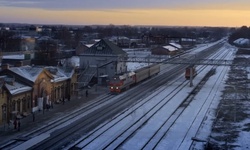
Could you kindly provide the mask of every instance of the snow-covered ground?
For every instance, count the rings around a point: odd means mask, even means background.
[[[206,141],[209,141],[209,136],[211,135],[211,131],[213,127],[213,123],[217,116],[217,108],[222,98],[224,88],[226,85],[226,81],[228,78],[227,74],[229,70],[229,67],[220,66],[216,70],[216,74],[209,79],[199,93],[195,97],[195,99],[191,102],[186,110],[185,109],[184,115],[179,118],[176,122],[170,129],[167,135],[165,135],[162,141],[157,145],[156,149],[179,149],[183,150],[187,149],[187,145],[191,142],[193,137]],[[191,90],[191,88],[187,86],[183,93],[175,97],[177,98],[163,108],[155,117],[149,119],[147,123],[129,140],[123,145],[122,149],[140,149],[140,145],[146,141],[155,131],[157,127],[161,124],[163,118],[171,115],[171,111],[174,111],[174,106],[178,105],[178,100],[180,100],[180,97],[185,97]],[[130,109],[127,113],[134,111],[133,115],[128,116],[126,123],[127,124],[121,123],[120,128],[115,128],[105,135],[96,143],[94,147],[90,146],[89,148],[92,149],[96,148],[95,146],[98,146],[98,143],[104,143],[109,137],[113,136],[116,130],[121,130],[132,121],[144,114],[148,109],[154,103],[163,99],[164,95],[171,91],[176,85],[172,85],[167,88],[162,94],[154,95],[154,100],[142,107],[144,109],[134,110],[135,106]],[[234,143],[240,147],[231,148],[239,150],[244,149],[250,149],[250,136],[249,131],[240,131],[237,139]],[[147,63],[128,63],[129,69],[131,71],[148,65]],[[202,51],[211,45],[203,45],[192,50],[190,54],[195,54]],[[203,149],[204,142],[195,142],[192,149]],[[250,119],[244,119],[244,121],[237,123],[238,126],[242,126],[250,123]],[[186,129],[189,128],[187,133],[184,139],[180,141],[179,138],[184,136],[182,130]],[[194,80],[194,84],[198,83],[201,78],[202,74],[200,77],[198,75]],[[197,111],[202,112],[197,116],[193,116]],[[110,126],[117,120],[112,120],[109,125]],[[153,148],[150,144],[147,148]],[[229,60],[232,58],[227,58],[225,59]],[[217,133],[219,137],[221,133]],[[151,96],[152,97],[154,93],[152,93]],[[153,139],[157,141],[157,138]],[[87,114],[82,114],[83,116]],[[200,125],[201,121],[203,123]],[[192,124],[192,127],[189,125]]]
[[[179,149],[184,150],[188,148],[192,142],[192,138],[199,139],[203,141],[208,141],[212,126],[213,120],[216,114],[216,109],[219,103],[225,85],[226,75],[229,71],[229,67],[221,66],[216,69],[216,74],[208,80],[200,92],[196,95],[194,99],[184,111],[183,115],[178,118],[172,126],[171,123],[171,118],[175,116],[172,114],[182,101],[181,99],[188,96],[192,89],[187,85],[180,94],[179,92],[173,99],[152,117],[147,111],[152,109],[152,106],[155,106],[158,101],[164,102],[169,99],[165,96],[172,92],[178,85],[178,82],[166,88],[162,93],[157,95],[153,93],[148,97],[149,99],[153,97],[153,101],[143,104],[142,109],[134,109],[138,106],[134,106],[129,110],[116,119],[109,122],[106,126],[102,127],[99,131],[92,135],[86,140],[77,146],[82,147],[93,139],[95,139],[92,143],[84,148],[91,149],[96,149],[112,140],[112,138],[126,130],[126,126],[133,124],[133,122],[139,119],[146,113],[148,118],[145,117],[140,121],[147,120],[147,123],[141,127],[133,136],[123,144],[122,149],[142,149],[143,147],[164,123],[165,123],[158,135],[155,136],[152,143],[159,141],[160,137],[164,139],[156,145],[152,145],[148,144],[145,149]],[[211,67],[207,67],[207,69],[200,73],[194,80],[194,84],[197,84]],[[195,142],[192,149],[204,149],[204,142]],[[117,141],[121,140],[127,136],[123,134]],[[118,121],[127,114],[127,116],[123,121]],[[170,118],[167,123],[163,118]],[[164,133],[169,129],[168,133],[165,136]],[[108,148],[113,148],[111,144]],[[232,57],[226,59],[228,60],[232,59]],[[113,128],[109,129],[110,125]],[[228,52],[232,54],[232,51]],[[140,106],[140,103],[136,104]],[[132,113],[134,115],[128,115]]]

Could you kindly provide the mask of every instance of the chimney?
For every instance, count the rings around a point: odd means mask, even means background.
[[[6,70],[9,69],[9,64],[2,64],[1,66],[2,70]]]
[[[23,66],[23,62],[21,61],[19,61],[15,63],[15,67],[19,67]]]

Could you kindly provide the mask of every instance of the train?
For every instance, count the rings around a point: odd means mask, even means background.
[[[195,66],[191,65],[191,66],[186,67],[185,74],[185,78],[188,80],[190,80],[191,74],[192,71],[192,77],[194,78],[197,74],[197,72]]]
[[[127,72],[127,73],[116,75],[110,79],[109,86],[110,93],[114,94],[118,94],[126,90],[127,90],[133,86],[150,78],[153,76],[157,75],[160,71],[160,64],[153,64],[136,70],[131,72]]]

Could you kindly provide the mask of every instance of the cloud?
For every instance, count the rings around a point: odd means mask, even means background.
[[[212,9],[210,8],[219,9],[236,9],[240,10],[245,9],[250,9],[250,0],[212,0],[208,1],[202,0],[38,0],[0,0],[0,6],[15,7],[31,8],[35,8],[51,10],[96,10],[129,9]]]
[[[36,6],[39,2],[31,0],[0,0],[0,5],[3,6],[22,7],[32,7]]]

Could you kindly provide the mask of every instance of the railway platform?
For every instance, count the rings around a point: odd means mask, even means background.
[[[6,144],[7,141],[14,140],[27,140],[22,138],[22,135],[24,135],[30,131],[37,129],[51,122],[57,118],[63,117],[64,115],[73,111],[85,105],[89,102],[94,100],[98,97],[103,95],[109,93],[108,87],[106,86],[93,86],[92,88],[84,89],[82,90],[78,96],[71,97],[71,100],[69,101],[66,99],[64,103],[55,104],[54,103],[53,108],[42,110],[44,111],[38,111],[33,114],[35,115],[29,114],[27,116],[20,119],[20,128],[19,132],[18,129],[14,129],[14,124],[12,123],[8,124],[6,123],[2,123],[4,124],[0,126],[0,146]],[[85,94],[86,90],[88,90],[88,96],[87,98]]]

